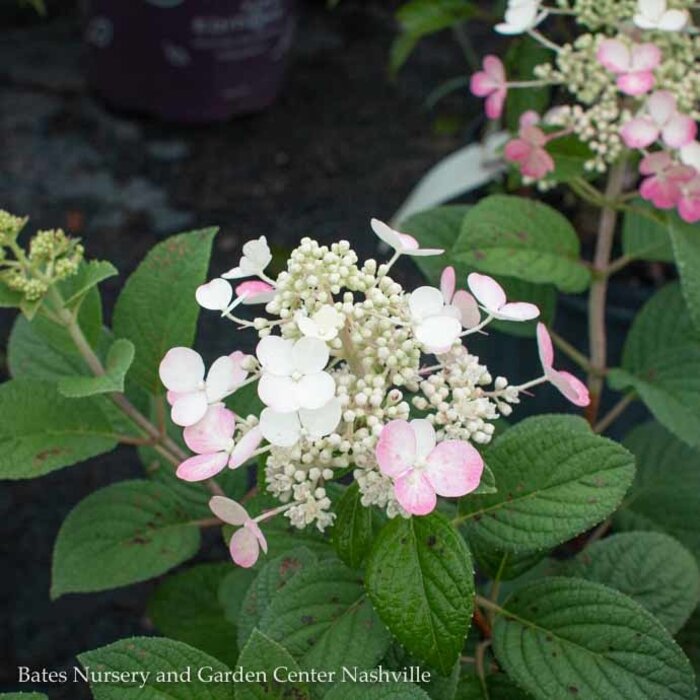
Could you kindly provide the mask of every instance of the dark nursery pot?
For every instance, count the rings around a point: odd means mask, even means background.
[[[225,120],[237,114],[259,111],[273,103],[281,85],[295,28],[295,0],[85,0],[85,38],[88,49],[87,62],[88,81],[96,94],[116,108],[153,115],[169,121],[199,123]]]

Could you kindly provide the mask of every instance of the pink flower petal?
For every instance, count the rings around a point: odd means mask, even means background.
[[[205,370],[204,363],[200,355],[192,349],[183,347],[175,347],[168,351],[159,366],[159,376],[165,387],[171,391],[180,392],[190,392],[196,390],[204,378]]]
[[[504,304],[495,316],[499,319],[519,322],[531,320],[537,318],[540,314],[539,308],[533,304],[525,302],[517,302]]]
[[[414,251],[420,248],[419,242],[412,236],[403,233],[397,232],[403,251]]]
[[[440,288],[443,298],[445,304],[450,304],[454,295],[456,286],[456,273],[454,267],[448,265],[443,271],[441,275]]]
[[[260,427],[257,426],[246,433],[236,444],[231,454],[228,466],[232,469],[236,469],[246,463],[257,449],[262,441],[263,437]]]
[[[629,73],[619,76],[617,80],[617,85],[621,92],[631,96],[637,96],[648,93],[654,87],[656,80],[652,72],[648,71],[646,72],[637,72]]]
[[[481,317],[478,305],[474,297],[469,293],[463,290],[458,290],[454,295],[452,301],[452,305],[458,309],[461,323],[463,327],[467,329],[472,328],[479,324]]]
[[[628,72],[631,67],[631,56],[629,48],[621,41],[614,39],[605,39],[600,45],[596,55],[598,60],[604,68],[616,74]]]
[[[208,505],[213,514],[221,520],[231,525],[240,526],[251,520],[245,508],[240,504],[234,500],[223,496],[213,496],[210,500]]]
[[[425,459],[435,447],[436,443],[436,435],[435,430],[430,422],[425,419],[414,419],[410,421],[410,425],[414,433],[416,441],[416,455],[417,459]]]
[[[231,539],[229,548],[232,559],[238,565],[244,568],[250,568],[255,565],[259,556],[260,548],[259,542],[254,533],[247,527],[242,527],[234,533]]]
[[[672,148],[680,148],[688,145],[694,141],[697,134],[697,123],[690,117],[685,115],[677,114],[669,120],[662,130],[662,137],[665,143]]]
[[[523,139],[517,138],[509,141],[504,148],[504,156],[507,161],[518,163],[522,162],[528,158],[533,149],[532,145]]]
[[[590,402],[589,392],[586,386],[576,377],[565,371],[557,371],[553,370],[548,373],[548,378],[551,384],[557,388],[569,401],[578,406],[583,407],[588,406]]]
[[[185,481],[192,482],[196,482],[208,479],[219,473],[227,464],[229,457],[226,452],[217,452],[217,453],[197,455],[186,460],[179,465],[176,472],[177,477]]]
[[[647,111],[656,124],[661,127],[669,121],[677,112],[677,101],[674,95],[670,92],[665,90],[656,92],[649,97],[647,101]]]
[[[260,280],[251,280],[241,283],[236,287],[235,292],[237,297],[245,297],[242,303],[248,305],[267,303],[273,299],[275,295],[275,288],[271,285]]]
[[[626,145],[631,148],[639,149],[648,147],[658,139],[660,134],[659,128],[651,118],[643,116],[631,120],[622,126],[621,131],[621,136]]]
[[[537,180],[544,178],[549,172],[554,171],[555,167],[554,161],[550,154],[543,148],[534,148],[526,159],[522,162],[521,171],[522,175]]]
[[[415,463],[417,446],[414,430],[406,420],[393,420],[384,426],[380,435],[375,452],[380,470],[386,475],[392,477],[397,477],[408,469]]]
[[[499,119],[503,114],[507,93],[506,89],[498,89],[487,97],[485,103],[485,111],[487,118],[492,120]]]
[[[537,342],[540,361],[545,372],[553,367],[554,351],[551,337],[545,325],[541,322],[537,324]]]
[[[203,418],[193,425],[186,427],[182,434],[186,444],[192,451],[201,454],[223,451],[227,449],[233,436],[235,428],[235,415],[222,404],[209,406]]]
[[[482,457],[476,449],[466,441],[454,440],[446,440],[437,445],[429,455],[426,461],[426,474],[436,493],[444,497],[460,497],[475,490],[480,482],[484,465]]]
[[[663,58],[662,50],[653,43],[636,44],[632,49],[631,62],[631,70],[636,71],[653,71],[659,66]]]
[[[177,425],[184,427],[193,425],[203,418],[206,412],[208,404],[206,394],[203,390],[191,393],[179,394],[177,399],[171,409],[171,419]]]
[[[473,95],[477,97],[487,97],[498,89],[499,85],[485,72],[481,71],[472,75],[470,82],[470,90]]]
[[[398,502],[409,514],[421,516],[431,513],[435,508],[437,504],[436,492],[426,475],[416,470],[409,470],[395,480],[395,495]]]
[[[268,547],[266,539],[260,528],[257,523],[253,520],[249,520],[246,524],[247,528],[252,531],[258,541],[260,547],[266,555],[268,551]]]
[[[639,170],[640,174],[645,175],[650,175],[659,173],[671,166],[673,162],[671,155],[666,151],[658,151],[648,155],[640,161]]]
[[[541,118],[538,112],[534,110],[527,110],[520,116],[519,121],[519,128],[522,129],[536,125],[540,122]]]
[[[491,277],[477,273],[471,273],[468,277],[468,285],[472,293],[478,302],[489,312],[497,312],[506,302],[506,295],[502,287]]]
[[[486,55],[483,60],[483,64],[484,72],[491,77],[494,82],[501,87],[506,81],[506,76],[504,64],[498,56],[492,55]]]

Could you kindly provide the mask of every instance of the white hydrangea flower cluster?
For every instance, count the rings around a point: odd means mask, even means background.
[[[551,349],[543,358],[543,376],[520,386],[513,386],[503,377],[492,378],[490,371],[462,344],[463,337],[483,331],[492,320],[527,321],[540,315],[536,305],[508,301],[502,287],[492,278],[473,272],[466,280],[469,290],[458,288],[454,267],[444,269],[439,289],[425,285],[408,293],[390,274],[400,256],[440,255],[442,250],[421,248],[416,240],[374,219],[371,224],[378,237],[395,251],[384,265],[372,259],[361,264],[347,240],[326,246],[306,237],[291,254],[285,270],[274,279],[265,272],[272,258],[265,237],[247,243],[238,267],[196,289],[197,302],[259,335],[255,356],[237,352],[217,359],[207,373],[202,357],[189,348],[171,348],[160,365],[160,376],[167,389],[174,422],[184,428],[185,443],[196,454],[179,465],[177,476],[190,482],[213,478],[224,468],[236,469],[255,456],[265,455],[264,484],[258,484],[282,505],[252,518],[242,506],[217,495],[211,509],[226,522],[242,527],[230,542],[234,562],[254,562],[265,541],[258,523],[281,513],[298,529],[313,525],[322,532],[334,522],[329,482],[354,477],[364,505],[382,507],[389,517],[428,514],[435,506],[437,496],[458,497],[477,489],[484,464],[474,445],[486,445],[492,438],[496,419],[511,412],[523,391],[548,380],[574,401],[588,400],[585,386],[551,368]],[[264,407],[259,416],[240,416],[224,404],[227,397],[253,381]],[[248,321],[236,315],[239,306],[262,304],[266,313]],[[234,287],[228,280],[250,278]]]

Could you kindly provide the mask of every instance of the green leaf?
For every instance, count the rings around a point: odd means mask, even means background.
[[[265,612],[276,594],[280,591],[296,576],[302,571],[312,568],[317,564],[318,559],[311,551],[303,547],[299,547],[268,561],[248,588],[243,600],[239,604],[237,641],[240,647],[244,645],[254,628],[258,627]]]
[[[470,625],[473,609],[474,588],[473,569],[470,553],[462,538],[446,518],[437,512],[429,516],[409,519],[397,518],[385,525],[376,539],[367,563],[366,582],[368,593],[380,617],[398,640],[411,653],[444,674],[449,674],[459,655]]]
[[[589,173],[585,169],[585,165],[594,155],[589,146],[574,135],[570,135],[555,139],[548,144],[546,149],[553,158],[555,165],[555,170],[548,177],[560,183],[564,183],[580,177],[588,177]]]
[[[331,534],[332,540],[339,557],[350,567],[356,569],[361,566],[370,548],[374,532],[374,514],[372,508],[363,506],[361,502],[361,496],[357,483],[353,483],[344,493],[336,506],[336,519]]]
[[[19,308],[24,298],[24,296],[19,292],[11,289],[4,284],[0,276],[0,308]]]
[[[678,217],[673,217],[670,223],[669,232],[673,248],[676,265],[679,273],[683,292],[687,305],[690,317],[696,329],[700,331],[700,226],[696,224],[690,224],[683,221]]]
[[[651,219],[650,217],[629,210],[624,214],[622,233],[622,253],[630,258],[666,262],[674,262],[674,257],[667,225]],[[655,216],[665,216],[649,204],[640,199],[632,201],[635,208],[646,211]]]
[[[469,544],[479,570],[493,579],[497,578],[503,581],[511,580],[519,577],[537,565],[546,554],[542,551],[514,553],[500,551],[494,548],[492,544],[481,541],[473,530],[469,534]]]
[[[664,532],[678,540],[694,554],[700,564],[700,522],[697,517],[700,510],[700,450],[688,447],[657,423],[648,423],[633,430],[625,440],[626,447],[635,455],[637,463],[637,474],[631,490],[615,517],[615,525],[625,530],[651,530]]]
[[[401,224],[401,230],[416,238],[423,247],[443,248],[446,252],[443,256],[415,257],[414,261],[431,285],[438,286],[443,269],[449,265],[455,266],[458,277],[458,285],[465,289],[468,275],[476,268],[454,258],[453,249],[459,237],[464,219],[471,207],[462,205],[448,205],[434,208],[411,216]],[[497,281],[502,285],[510,299],[534,303],[539,307],[541,312],[539,320],[551,326],[554,318],[557,296],[556,289],[552,285],[536,284],[512,277],[496,276]],[[495,321],[490,326],[497,330],[512,335],[530,337],[535,335],[537,321],[518,323]]]
[[[62,397],[50,383],[33,379],[24,378],[11,380],[0,385],[0,479],[17,479],[34,478],[112,450],[118,444],[109,424],[98,403],[91,399],[72,400]]]
[[[109,261],[90,260],[82,263],[76,274],[59,283],[59,289],[66,305],[70,308],[74,308],[80,304],[87,293],[101,282],[111,277],[118,275],[118,271]]]
[[[696,694],[693,672],[688,661],[663,625],[635,601],[614,590],[593,582],[577,579],[549,578],[526,585],[505,602],[506,614],[497,616],[493,631],[494,650],[500,665],[518,684],[537,698],[556,700],[575,696],[581,700],[622,700],[648,698],[660,700],[695,700]]]
[[[392,72],[396,73],[403,65],[419,40],[425,36],[457,25],[474,15],[474,7],[466,0],[410,0],[395,13],[401,29],[401,33],[392,46],[391,65]]]
[[[531,38],[526,36],[512,39],[504,60],[510,81],[528,81],[535,79],[534,72],[537,65],[550,62],[552,55],[551,51]],[[519,121],[522,114],[529,110],[533,110],[539,113],[543,113],[549,108],[551,88],[545,87],[511,90],[506,103],[506,122],[508,130],[512,132],[517,132],[519,128]]]
[[[365,595],[361,577],[337,561],[329,560],[303,571],[292,578],[274,597],[260,620],[260,631],[281,644],[299,661],[302,668],[339,672],[344,667],[371,668],[382,658],[390,643],[390,636],[377,617]]]
[[[105,683],[91,681],[90,686],[95,700],[215,700],[233,700],[235,684],[229,680],[217,680],[214,674],[225,674],[231,671],[223,663],[199,650],[181,642],[163,638],[136,637],[120,640],[107,646],[78,655],[78,659],[86,672],[118,675],[129,671],[134,677],[126,680],[112,680]]]
[[[468,537],[472,531],[484,544],[503,551],[529,552],[552,547],[581,533],[603,520],[616,509],[630,485],[634,475],[634,458],[628,451],[615,442],[593,434],[583,419],[566,415],[546,415],[525,419],[504,433],[486,450],[484,457],[494,473],[498,489],[497,494],[465,497],[460,501],[461,520],[469,524]]]
[[[488,694],[485,694],[481,681],[477,676],[470,675],[461,677],[455,700],[528,700],[532,697],[516,686],[508,677],[501,673],[501,674],[487,676],[485,680]]]
[[[671,284],[656,293],[642,309],[635,319],[624,346],[621,370],[611,370],[608,379],[611,386],[619,390],[633,387],[658,421],[690,445],[700,445],[700,334],[693,327],[678,284]]]
[[[605,584],[631,597],[656,616],[672,634],[679,630],[694,610],[700,599],[700,572],[692,554],[675,539],[664,534],[652,532],[631,532],[614,535],[589,546],[574,559],[566,562],[560,571],[561,575],[579,577]]]
[[[238,662],[238,666],[248,673],[261,673],[258,682],[241,683],[236,690],[236,700],[268,700],[288,698],[298,700],[303,700],[309,698],[308,690],[305,684],[286,680],[299,673],[300,668],[296,661],[285,648],[258,630],[254,629],[241,653]],[[276,674],[280,682],[275,681]]]
[[[325,700],[429,700],[429,696],[424,690],[413,684],[404,682],[376,683],[360,682],[356,683],[348,682],[339,682],[325,696]]]
[[[258,569],[254,568],[245,569],[240,567],[233,567],[221,582],[218,594],[218,599],[223,608],[226,619],[237,626],[241,618],[241,610],[244,599],[249,589],[255,580],[258,574]]]
[[[101,376],[62,377],[58,383],[59,392],[65,396],[73,398],[77,398],[106,393],[123,392],[125,377],[133,361],[135,351],[133,343],[125,339],[117,339],[110,347],[107,354],[105,366],[105,374]]]
[[[539,284],[552,284],[565,292],[582,292],[589,286],[590,273],[580,260],[580,243],[576,232],[565,217],[550,207],[534,200],[504,195],[494,195],[484,199],[470,209],[463,221],[461,233],[452,251],[454,260],[463,262],[484,273],[508,276]]]
[[[696,680],[700,690],[700,609],[696,609],[690,619],[676,637],[677,641],[681,646],[688,657],[696,673]]]
[[[0,700],[49,700],[47,696],[43,694],[37,693],[26,693],[19,692],[15,693],[0,693]]]
[[[152,578],[165,572],[194,555],[199,548],[200,538],[199,528],[192,523],[176,497],[160,485],[149,481],[133,480],[111,485],[92,494],[79,503],[69,514],[61,526],[54,549],[51,594],[54,599],[66,593],[79,592],[92,592],[111,589]]]
[[[238,656],[235,626],[225,618],[223,605],[219,598],[220,585],[233,569],[230,562],[199,565],[168,578],[152,593],[148,605],[148,614],[154,624],[161,633],[169,637],[186,643],[216,658],[233,668]]]
[[[132,371],[133,377],[142,387],[155,394],[165,393],[158,376],[158,366],[170,347],[181,346],[190,347],[194,341],[199,308],[194,298],[196,288],[205,281],[213,239],[218,229],[210,228],[171,237],[155,246],[127,281],[114,309],[113,328],[116,335],[131,340],[137,349]]]

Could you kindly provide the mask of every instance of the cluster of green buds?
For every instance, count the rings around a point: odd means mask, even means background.
[[[52,285],[73,275],[77,272],[84,255],[84,249],[78,239],[72,238],[60,229],[37,231],[30,241],[28,251],[20,246],[17,239],[27,222],[26,218],[18,217],[0,210],[0,282],[12,290],[19,293],[28,301],[36,301],[42,298]]]

